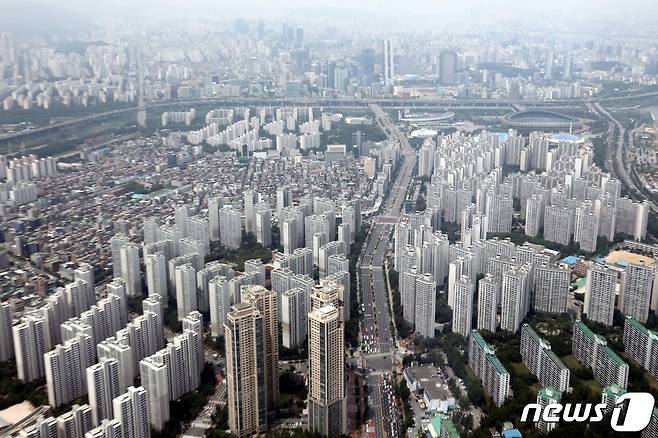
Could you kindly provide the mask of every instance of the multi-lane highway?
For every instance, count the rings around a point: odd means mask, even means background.
[[[362,250],[359,267],[360,284],[363,289],[363,319],[361,329],[364,346],[364,362],[372,372],[368,378],[370,391],[369,406],[375,425],[375,430],[378,437],[396,437],[400,435],[399,426],[399,413],[392,392],[390,377],[381,377],[390,371],[396,351],[395,340],[391,332],[391,314],[385,280],[384,263],[392,235],[393,225],[399,216],[411,184],[417,157],[406,138],[379,105],[371,103],[370,107],[375,116],[375,122],[384,130],[389,140],[397,142],[401,146],[402,160],[395,178],[382,204],[382,213],[375,217],[367,240]]]
[[[363,252],[360,267],[360,280],[364,293],[364,319],[362,329],[364,339],[366,346],[366,354],[386,353],[390,351],[393,340],[391,334],[391,322],[389,310],[386,298],[386,292],[383,265],[388,247],[389,238],[392,231],[391,225],[375,224]]]
[[[498,108],[514,110],[514,105],[523,105],[524,109],[539,108],[571,108],[585,103],[602,102],[616,102],[630,99],[647,98],[658,96],[658,91],[639,94],[601,98],[554,100],[515,100],[493,99],[406,99],[400,98],[378,99],[374,101],[377,105],[391,109],[420,108],[430,110],[453,109],[457,108],[472,109],[485,109]],[[229,106],[253,106],[257,105],[276,106],[310,106],[324,108],[366,108],[372,100],[348,98],[258,98],[240,97],[238,98],[205,98],[162,101],[148,103],[148,108],[163,108],[187,107],[191,105],[214,105],[218,107]],[[93,121],[99,121],[116,116],[123,115],[132,116],[138,114],[138,106],[129,107],[106,111],[33,129],[5,135],[0,135],[0,143],[17,141],[23,138],[35,136],[82,123]]]

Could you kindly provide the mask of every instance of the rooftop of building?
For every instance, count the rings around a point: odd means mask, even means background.
[[[643,264],[649,266],[654,266],[655,260],[650,256],[635,253],[625,250],[617,250],[609,253],[604,259],[607,264],[620,266],[625,267],[631,264]]]
[[[626,393],[626,389],[625,389],[620,386],[616,384],[612,384],[607,386],[603,388],[602,392],[607,395],[610,396],[614,396],[616,397]]]
[[[554,388],[549,386],[546,386],[541,388],[538,392],[538,395],[540,398],[554,400],[560,401],[562,394],[562,392]]]

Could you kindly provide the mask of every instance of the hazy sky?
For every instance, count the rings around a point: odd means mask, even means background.
[[[538,22],[550,27],[567,23],[572,31],[578,31],[579,23],[603,20],[611,22],[614,27],[634,29],[635,23],[658,19],[657,0],[397,0],[331,0],[327,1],[307,0],[73,0],[0,0],[0,26],[18,25],[21,20],[39,19],[39,9],[43,10],[44,20],[54,22],[56,17],[65,21],[69,17],[77,16],[85,21],[103,16],[167,18],[196,18],[212,20],[225,20],[239,17],[252,19],[259,18],[274,20],[314,21],[320,18],[371,22],[376,19],[385,22],[387,28],[396,23],[412,23],[417,20],[425,26],[430,25],[438,29],[448,24],[464,22],[479,23],[493,28],[499,22]],[[648,27],[649,31],[658,28],[655,23]]]

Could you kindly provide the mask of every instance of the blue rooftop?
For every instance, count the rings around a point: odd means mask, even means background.
[[[505,438],[521,438],[522,436],[521,432],[517,429],[510,429],[502,432],[502,437]]]
[[[558,133],[551,135],[551,138],[557,141],[567,141],[571,142],[579,140],[581,137],[578,135],[567,133]]]
[[[562,263],[563,262],[569,265],[573,265],[574,264],[578,261],[578,257],[573,255],[569,256],[568,256],[562,259]]]

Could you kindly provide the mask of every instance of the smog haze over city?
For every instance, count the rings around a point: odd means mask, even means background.
[[[95,0],[0,0],[0,437],[25,438],[333,437],[378,438],[658,437],[658,8],[653,0],[375,0],[315,2],[300,0]]]

